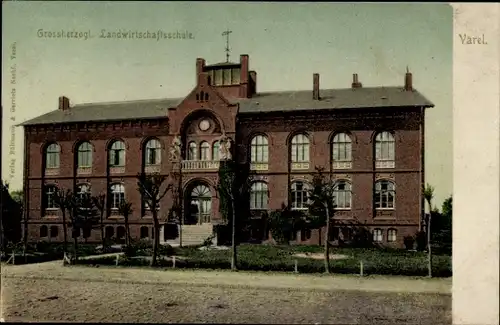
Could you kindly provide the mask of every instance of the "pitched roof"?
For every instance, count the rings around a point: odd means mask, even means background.
[[[134,119],[141,119],[167,117],[168,108],[177,106],[183,99],[159,99],[116,102],[78,104],[69,108],[68,110],[64,111],[58,109],[22,123],[19,125],[29,125],[48,124],[93,121],[127,120]]]
[[[435,105],[416,90],[410,91],[405,91],[400,87],[371,87],[373,88],[341,89],[320,90],[320,100],[313,100],[312,90],[273,92],[260,93],[248,98],[229,100],[239,104],[239,113],[254,113],[288,111],[328,109],[366,108],[397,107],[431,107]],[[168,108],[177,106],[184,98],[178,99],[159,99],[105,103],[80,104],[72,107],[68,111],[56,110],[20,124],[25,125],[50,124],[76,122],[141,119],[167,117]]]
[[[434,107],[433,103],[428,100],[416,90],[410,91],[406,91],[400,87],[374,87],[370,88],[358,88],[334,89],[320,90],[320,100],[314,100],[312,91],[292,91],[261,93],[249,99],[243,99],[239,100],[240,106],[239,113],[251,113],[281,111],[313,110],[324,109],[370,108],[393,107]]]

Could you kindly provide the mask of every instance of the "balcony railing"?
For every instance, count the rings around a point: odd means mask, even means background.
[[[218,170],[220,162],[219,161],[205,160],[185,160],[183,161],[182,162],[182,170]]]
[[[382,160],[380,161],[376,161],[375,163],[375,167],[378,168],[382,168],[380,169],[387,168],[395,168],[395,161],[391,160]]]
[[[350,161],[334,161],[332,164],[332,168],[335,169],[351,169],[352,167],[352,162]]]

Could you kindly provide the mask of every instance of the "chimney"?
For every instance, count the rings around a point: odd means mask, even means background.
[[[197,77],[197,84],[200,85],[210,85],[210,77],[209,73],[205,72],[201,72],[203,73],[199,73]]]
[[[251,71],[249,72],[251,84],[251,95],[253,95],[257,93],[257,75],[256,71]]]
[[[318,73],[314,73],[313,76],[313,100],[319,100],[320,98],[319,94],[320,90],[319,81],[319,75]]]
[[[359,82],[358,78],[358,74],[353,74],[353,78],[352,87],[354,89],[358,88],[362,88],[362,84]]]
[[[240,64],[241,68],[240,75],[240,98],[246,98],[250,97],[250,91],[248,83],[249,83],[249,57],[247,54],[243,54],[241,55],[240,56]]]
[[[197,58],[196,61],[196,75],[197,77],[200,73],[204,72],[205,64],[205,60],[202,58]]]
[[[413,91],[412,79],[412,75],[409,71],[408,67],[407,66],[405,77],[405,81],[404,90],[407,91]]]
[[[65,97],[66,96],[63,96],[59,97],[59,110],[65,111],[69,109],[70,107],[70,105],[69,98]]]

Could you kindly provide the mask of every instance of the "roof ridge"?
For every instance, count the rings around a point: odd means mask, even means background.
[[[151,99],[145,99],[131,100],[119,101],[99,102],[93,102],[81,103],[73,105],[72,108],[74,107],[78,107],[96,105],[105,105],[126,104],[138,103],[149,102],[155,102],[168,101],[179,100],[183,98],[153,98]]]

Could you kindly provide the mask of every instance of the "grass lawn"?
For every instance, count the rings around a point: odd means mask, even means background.
[[[342,248],[331,248],[331,254],[345,255],[346,259],[330,259],[331,272],[342,274],[360,274],[360,261],[363,261],[363,273],[367,275],[373,274],[392,275],[421,276],[427,275],[427,254],[420,252],[412,252],[401,250],[364,249]],[[305,257],[298,257],[294,254],[307,253],[322,253],[324,249],[320,246],[279,246],[243,244],[238,246],[238,257],[237,264],[239,270],[260,271],[271,271],[294,272],[296,260],[299,273],[324,273],[324,260]],[[176,268],[226,269],[230,268],[231,250],[200,250],[196,247],[182,247],[164,251],[163,256],[176,255]],[[437,277],[448,277],[452,275],[451,256],[433,256],[433,275]],[[131,258],[132,255],[148,255],[150,254],[131,254],[120,259],[118,264],[126,266],[140,266],[149,264],[149,260],[139,257]],[[88,264],[114,265],[116,261],[115,256],[98,259],[83,260],[79,263]],[[159,265],[165,267],[173,267],[172,259],[160,258]]]

